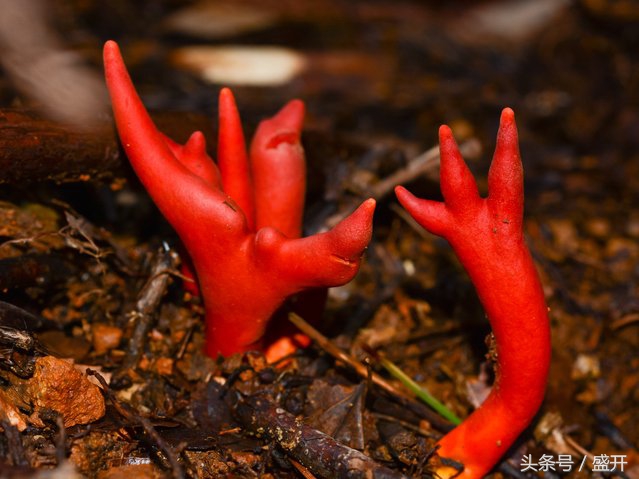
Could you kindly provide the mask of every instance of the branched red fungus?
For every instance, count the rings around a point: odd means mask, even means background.
[[[262,122],[254,137],[249,156],[246,152],[239,114],[230,90],[224,89],[220,92],[219,109],[218,165],[206,154],[203,134],[195,132],[183,147],[166,137],[156,129],[134,88],[115,42],[108,41],[104,49],[105,74],[120,137],[133,168],[161,212],[178,233],[192,260],[206,312],[206,352],[212,357],[261,348],[267,322],[288,296],[307,289],[341,285],[351,280],[358,270],[361,256],[371,238],[374,199],[367,200],[352,214],[330,231],[300,239],[305,187],[305,162],[300,140],[304,111],[303,102],[293,100],[273,117]]]
[[[544,396],[551,353],[548,312],[539,278],[523,236],[523,170],[520,158],[514,114],[511,109],[503,109],[496,148],[488,178],[489,193],[486,199],[480,197],[473,177],[460,154],[450,129],[443,125],[439,131],[441,159],[441,189],[444,203],[416,198],[400,185],[395,190],[400,202],[422,227],[448,240],[474,283],[493,330],[496,343],[496,377],[491,393],[484,403],[456,428],[440,440],[439,456],[459,461],[464,465],[463,478],[479,478],[485,476],[528,425],[540,406]]]

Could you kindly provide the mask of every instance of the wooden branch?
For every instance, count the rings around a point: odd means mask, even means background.
[[[378,200],[383,198],[394,190],[395,186],[408,183],[423,175],[432,176],[438,172],[440,155],[439,154],[439,146],[434,146],[410,161],[407,166],[394,172],[390,175],[371,186],[370,196]],[[476,159],[481,153],[481,143],[475,138],[470,138],[459,145],[459,150],[463,157],[469,159]]]
[[[144,350],[148,334],[152,327],[156,318],[154,314],[159,308],[161,301],[169,285],[170,276],[171,272],[177,270],[179,259],[176,253],[164,245],[157,253],[152,266],[149,279],[139,294],[135,309],[129,313],[135,320],[135,326],[127,347],[128,354],[123,362],[121,370],[127,370],[136,366]]]
[[[76,181],[105,180],[124,174],[125,158],[120,149],[115,130],[110,120],[105,119],[104,123],[89,130],[76,130],[45,118],[35,111],[20,109],[0,109],[0,183],[21,185],[45,181],[53,181],[59,183]],[[162,131],[177,141],[184,142],[192,131],[202,130],[209,141],[212,137],[211,127],[212,121],[207,116],[194,113],[165,112],[152,115],[155,122]]]
[[[371,197],[379,201],[391,194],[396,186],[406,184],[422,176],[428,176],[436,180],[439,169],[439,146],[434,146],[410,161],[406,167],[395,171],[391,174],[365,189],[364,194],[353,198],[341,205],[339,210],[327,218],[320,220],[316,219],[311,223],[316,226],[311,229],[311,233],[321,232],[332,228],[345,218],[366,198]],[[475,138],[469,138],[458,147],[462,156],[468,159],[476,159],[481,153],[481,143]]]
[[[344,478],[353,479],[407,479],[405,475],[383,466],[361,452],[343,445],[331,437],[302,423],[298,418],[264,398],[254,396],[239,400],[234,409],[235,416],[246,428],[276,441],[283,450],[318,477],[336,479]]]

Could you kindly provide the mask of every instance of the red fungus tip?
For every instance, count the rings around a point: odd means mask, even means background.
[[[361,209],[367,211],[372,215],[376,206],[376,200],[373,198],[369,198],[363,202],[358,209]]]
[[[103,50],[103,59],[105,67],[105,72],[107,83],[111,83],[114,81],[114,77],[121,75],[129,79],[128,71],[127,73],[118,44],[112,40],[108,40],[105,44]]]
[[[445,168],[449,165],[455,166],[457,170],[462,167],[463,159],[460,154],[452,131],[447,125],[442,125],[439,129],[440,164],[442,168],[442,176],[446,175]],[[446,183],[448,179],[442,178],[442,184]],[[452,181],[456,181],[453,177]]]
[[[406,196],[410,194],[406,188],[400,185],[397,185],[394,189],[396,195],[400,200],[401,201],[401,198],[405,198]]]
[[[218,101],[218,114],[220,118],[224,118],[230,116],[239,116],[237,106],[234,95],[230,89],[225,87],[220,90]]]
[[[125,66],[119,46],[115,41],[110,40],[105,43],[103,50],[103,60],[105,67],[105,77],[110,90],[114,88],[122,88],[122,82],[131,82],[130,76]]]
[[[515,117],[515,113],[514,112],[511,108],[507,107],[502,110],[500,121],[501,123],[510,122],[514,122]]]
[[[301,100],[295,99],[288,102],[285,106],[281,108],[279,112],[270,119],[275,124],[277,124],[279,129],[286,129],[298,132],[301,131],[305,114],[305,105]]]
[[[335,245],[336,252],[345,259],[351,261],[359,258],[370,241],[372,234],[372,220],[376,205],[375,199],[369,198],[362,203],[352,214],[337,224],[329,234],[333,233],[339,238]]]
[[[513,110],[509,108],[504,108],[501,114],[497,142],[498,147],[506,145],[512,149],[518,149],[518,137],[517,128],[515,120],[515,115]]]
[[[174,153],[179,160],[194,174],[209,184],[214,187],[218,187],[220,182],[219,173],[217,167],[213,161],[208,155],[206,149],[206,140],[204,135],[201,131],[197,131],[192,134],[184,145],[180,152],[176,151]]]
[[[218,108],[219,112],[218,141],[218,151],[217,156],[223,190],[236,201],[243,212],[250,228],[255,229],[255,208],[251,170],[242,126],[239,113],[235,99],[230,89],[224,88],[220,91]]]
[[[453,134],[451,128],[447,125],[440,125],[438,132],[439,138],[441,142],[443,140],[441,139],[446,139],[453,138]]]
[[[105,58],[109,55],[119,52],[119,47],[117,43],[113,40],[107,40],[104,45],[103,54]]]
[[[281,278],[290,280],[291,285],[302,285],[301,289],[340,286],[351,280],[357,272],[361,262],[362,255],[372,237],[372,219],[376,203],[373,198],[365,201],[352,213],[329,231],[300,239],[288,240],[266,229],[259,231],[260,249],[277,252],[276,264],[269,264],[268,267],[273,270],[279,266]]]
[[[304,199],[306,192],[306,165],[303,148],[300,143],[301,130],[304,117],[304,104],[298,100],[290,102],[271,118],[262,121],[257,128],[250,149],[251,166],[253,175],[256,212],[256,229],[268,226],[274,227],[289,238],[297,238],[301,235]]]
[[[271,149],[276,148],[283,143],[295,145],[299,143],[301,131],[305,114],[305,107],[303,102],[299,100],[293,100],[288,103],[277,113],[273,117],[263,120],[259,125],[254,140],[256,148]]]
[[[204,135],[201,131],[194,131],[190,136],[184,146],[199,151],[206,149],[206,141]]]

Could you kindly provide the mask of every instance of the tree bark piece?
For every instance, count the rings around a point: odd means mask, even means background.
[[[256,397],[249,397],[239,401],[234,410],[236,417],[248,429],[275,440],[282,449],[317,476],[322,478],[347,479],[407,479],[407,476],[383,466],[361,452],[339,443],[329,436],[304,424],[298,418],[264,398]]]
[[[0,183],[20,184],[48,181],[60,183],[76,181],[107,180],[124,172],[125,157],[120,149],[115,130],[111,122],[105,119],[104,123],[89,130],[76,130],[47,119],[34,111],[21,109],[0,109]],[[203,131],[208,140],[212,137],[210,119],[203,115],[193,113],[171,112],[164,112],[152,116],[160,129],[178,141],[185,141],[190,133],[197,130]]]

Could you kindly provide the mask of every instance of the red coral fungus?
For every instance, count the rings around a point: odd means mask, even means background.
[[[426,229],[448,240],[474,283],[493,330],[497,349],[496,381],[487,400],[460,425],[440,440],[439,456],[456,460],[464,465],[463,478],[479,478],[485,476],[529,424],[543,401],[551,354],[548,312],[539,278],[523,236],[523,171],[513,110],[503,109],[496,148],[488,178],[489,194],[485,199],[480,197],[473,177],[460,154],[450,129],[444,125],[439,130],[441,161],[441,187],[444,203],[418,199],[401,186],[396,188],[397,197],[406,210]]]
[[[341,285],[351,280],[358,271],[361,256],[371,238],[374,199],[367,200],[352,214],[330,231],[300,239],[305,189],[305,163],[300,137],[305,105],[299,100],[290,101],[277,115],[260,123],[247,156],[238,110],[230,90],[224,89],[220,92],[218,159],[217,166],[206,153],[203,135],[196,131],[183,147],[169,139],[157,130],[136,93],[115,42],[105,44],[104,59],[107,84],[111,96],[115,119],[123,146],[136,173],[161,212],[178,233],[192,260],[206,312],[206,352],[213,357],[265,347],[263,340],[268,321],[287,297],[303,290]]]

